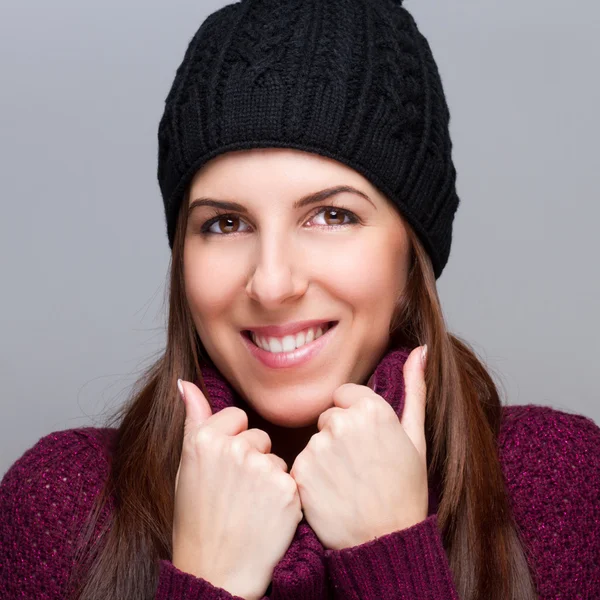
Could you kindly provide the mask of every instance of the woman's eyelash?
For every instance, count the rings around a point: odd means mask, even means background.
[[[351,211],[337,206],[325,206],[318,209],[311,215],[310,220],[322,212],[333,211],[347,217],[349,222],[336,225],[323,225],[319,227],[334,228],[356,224],[360,222],[359,218]],[[233,213],[221,213],[214,209],[213,216],[201,226],[201,233],[207,235],[217,235],[221,236],[232,235],[225,233],[216,233],[209,231],[210,227],[221,219],[228,218],[242,218]]]

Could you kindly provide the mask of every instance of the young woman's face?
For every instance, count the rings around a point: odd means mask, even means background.
[[[231,152],[217,157],[202,167],[190,184],[189,213],[184,252],[184,275],[187,300],[202,344],[219,370],[257,413],[277,426],[300,427],[315,423],[319,415],[332,405],[332,392],[345,382],[364,384],[388,347],[390,323],[396,302],[406,283],[410,258],[408,237],[402,218],[386,198],[361,175],[345,165],[319,155],[294,150],[269,148]],[[270,366],[257,357],[256,351],[264,355],[243,332],[255,328],[311,320],[337,323],[322,339],[311,342],[322,347],[307,360],[285,368]],[[357,191],[342,191],[317,202],[295,206],[302,199],[339,186],[352,187]],[[243,209],[223,209],[197,202],[208,199],[239,204]]]

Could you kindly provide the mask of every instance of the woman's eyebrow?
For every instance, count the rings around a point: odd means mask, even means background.
[[[376,208],[377,208],[368,195],[361,191],[351,186],[338,186],[329,188],[307,195],[294,203],[293,208],[298,209],[312,204],[321,202],[330,197],[337,194],[346,192],[353,193],[362,197],[372,204]],[[242,204],[231,201],[218,200],[209,198],[198,198],[191,202],[189,207],[188,214],[195,208],[202,206],[208,206],[225,210],[230,210],[242,213],[247,215],[248,211]]]

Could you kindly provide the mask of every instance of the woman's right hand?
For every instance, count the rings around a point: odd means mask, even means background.
[[[287,473],[286,461],[270,453],[271,441],[267,433],[259,429],[248,429],[248,417],[244,411],[236,407],[228,407],[213,415],[209,404],[199,388],[190,382],[182,381],[186,414],[181,458],[175,484],[172,562],[178,569],[209,581],[213,585],[248,600],[256,600],[262,597],[269,586],[274,568],[289,546],[302,516],[301,504],[295,480]]]

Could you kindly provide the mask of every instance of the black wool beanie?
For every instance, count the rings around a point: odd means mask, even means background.
[[[456,174],[451,155],[452,145],[449,133],[449,113],[440,76],[428,43],[418,30],[414,19],[399,0],[243,0],[212,13],[192,38],[165,102],[165,110],[159,126],[158,178],[164,202],[169,243],[173,247],[177,216],[185,191],[198,169],[211,158],[228,151],[265,147],[288,147],[315,153],[337,160],[358,171],[394,203],[422,241],[431,258],[436,279],[441,275],[450,254],[453,218],[459,203],[455,185]]]

